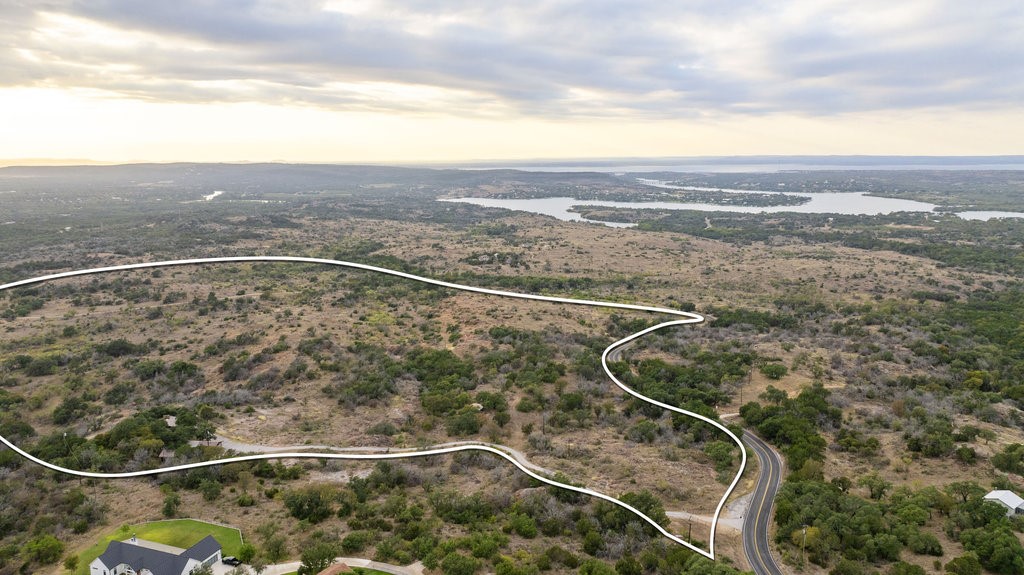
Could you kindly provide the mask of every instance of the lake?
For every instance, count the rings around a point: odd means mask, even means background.
[[[481,206],[523,211],[551,216],[564,221],[585,221],[615,227],[631,227],[635,224],[589,220],[572,211],[573,207],[581,206],[638,209],[689,210],[713,212],[756,213],[815,213],[845,215],[880,215],[901,212],[933,213],[937,205],[918,201],[871,196],[863,192],[839,193],[805,193],[783,192],[787,195],[808,198],[808,202],[795,206],[748,206],[725,204],[674,202],[635,202],[584,200],[568,197],[559,197],[526,199],[462,198],[443,199],[439,201],[468,203]],[[1024,213],[987,211],[963,211],[955,214],[963,219],[974,220],[988,220],[994,218],[1023,218]],[[684,187],[644,180],[645,184],[666,188],[700,190],[705,188]],[[723,192],[740,194],[759,193],[781,193],[749,190],[714,189]]]

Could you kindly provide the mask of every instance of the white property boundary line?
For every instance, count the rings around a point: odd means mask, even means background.
[[[686,318],[661,323],[645,329],[613,343],[604,350],[601,360],[605,373],[617,386],[630,395],[664,409],[692,417],[711,425],[727,434],[739,447],[741,455],[739,470],[717,505],[712,521],[708,552],[669,532],[651,518],[632,506],[613,497],[585,488],[564,484],[537,474],[518,462],[508,453],[488,445],[470,445],[431,449],[406,453],[374,454],[350,454],[299,452],[273,453],[235,457],[132,472],[104,473],[73,470],[44,461],[24,451],[0,434],[0,441],[24,458],[51,470],[79,477],[102,478],[122,478],[139,477],[229,463],[270,459],[296,459],[301,458],[324,459],[371,460],[410,458],[466,451],[485,451],[506,459],[521,471],[534,479],[546,484],[599,498],[624,508],[640,517],[669,539],[713,560],[715,556],[715,536],[720,515],[727,499],[738,483],[745,469],[747,454],[741,440],[724,425],[705,416],[654,400],[628,387],[615,377],[608,365],[608,356],[614,350],[649,333],[668,327],[704,322],[704,317],[698,314],[650,306],[519,293],[462,285],[365,264],[320,258],[285,256],[235,256],[147,262],[78,270],[47,275],[0,285],[0,291],[70,277],[129,270],[189,265],[253,262],[285,262],[330,265],[375,272],[451,289],[512,298],[587,306],[661,313]]]

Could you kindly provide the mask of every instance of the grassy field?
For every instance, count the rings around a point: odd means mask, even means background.
[[[181,520],[170,520],[123,526],[105,536],[96,544],[79,554],[79,563],[75,575],[88,575],[90,562],[104,552],[109,542],[113,540],[124,540],[130,538],[133,533],[139,538],[186,549],[211,534],[222,544],[222,556],[237,555],[242,544],[240,530],[189,519]]]

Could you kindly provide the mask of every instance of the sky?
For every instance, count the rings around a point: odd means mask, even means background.
[[[1024,10],[1018,0],[791,0],[787,1],[665,0],[502,1],[496,0],[184,0],[148,2],[133,0],[2,0],[0,10],[0,158],[70,158],[103,161],[268,161],[401,162],[491,159],[704,156],[770,154],[987,155],[1024,153]]]

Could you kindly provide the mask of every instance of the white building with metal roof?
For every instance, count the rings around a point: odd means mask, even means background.
[[[1024,498],[1009,490],[994,490],[984,496],[985,500],[993,501],[1001,504],[1007,508],[1007,516],[1020,515],[1024,515]]]

